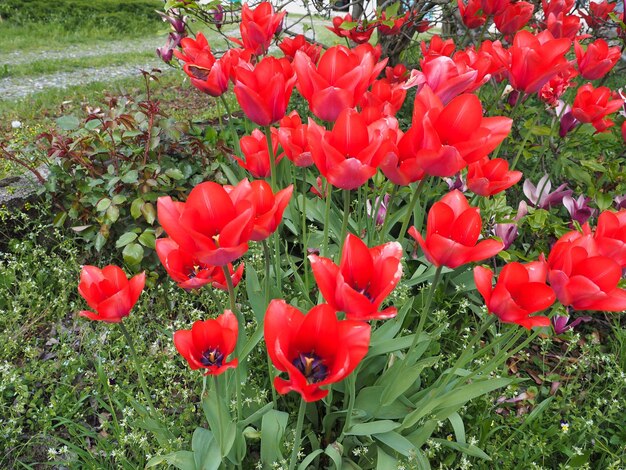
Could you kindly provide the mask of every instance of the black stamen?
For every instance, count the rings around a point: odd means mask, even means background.
[[[201,363],[206,366],[214,366],[221,367],[223,362],[224,358],[223,354],[216,348],[212,348],[214,349],[209,349],[205,351],[200,359]]]
[[[328,375],[328,368],[323,364],[323,360],[318,356],[312,352],[307,354],[301,353],[291,362],[297,369],[301,371],[306,379],[308,384],[316,383],[325,380]]]

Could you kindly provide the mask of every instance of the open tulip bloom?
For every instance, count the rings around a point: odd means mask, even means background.
[[[288,373],[288,380],[277,376],[274,380],[274,385],[279,394],[284,394],[295,390],[307,402],[318,401],[330,393],[320,387],[341,381],[354,370],[367,353],[370,339],[370,326],[364,322],[349,320],[338,320],[334,309],[326,304],[315,306],[306,315],[280,298],[271,301],[266,312],[264,327],[264,336],[270,358],[276,368],[280,371]]]
[[[339,267],[329,259],[310,254],[311,267],[317,283],[324,298],[331,306],[337,310],[345,312],[348,319],[363,320],[387,319],[395,316],[398,310],[394,307],[389,307],[381,311],[379,309],[384,300],[396,286],[402,277],[402,267],[401,260],[403,252],[402,247],[398,242],[390,242],[370,249],[356,236],[348,234],[344,244]]]
[[[218,375],[230,368],[235,368],[238,364],[237,358],[228,361],[228,356],[235,350],[238,334],[238,327],[237,318],[229,309],[216,318],[203,321],[199,320],[195,322],[190,330],[179,330],[174,333],[174,343],[178,351],[187,361],[192,370],[206,369],[205,375]]]
[[[114,323],[120,323],[124,317],[129,315],[130,311],[137,301],[145,285],[145,273],[140,273],[129,280],[121,268],[113,265],[107,266],[101,270],[94,266],[85,265],[81,271],[78,289],[79,293],[96,312],[88,311],[82,311],[78,314],[92,320]]]
[[[504,248],[504,244],[500,241],[493,239],[478,241],[481,233],[482,223],[478,208],[471,207],[463,194],[458,189],[450,192],[432,206],[428,214],[427,225],[427,233],[424,239],[414,226],[410,228],[408,233],[417,240],[425,255],[427,260],[438,267],[443,265],[453,269],[466,263],[483,260],[494,256]]]

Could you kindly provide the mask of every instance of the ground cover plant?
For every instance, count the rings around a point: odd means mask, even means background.
[[[28,165],[32,154],[50,161],[51,175],[42,191],[50,220],[6,213],[1,280],[4,332],[3,401],[8,466],[35,466],[47,460],[54,466],[218,468],[620,468],[624,463],[624,336],[622,312],[626,307],[622,273],[626,258],[624,231],[624,98],[618,88],[625,27],[609,2],[586,12],[585,27],[570,3],[482,2],[458,3],[465,33],[455,40],[435,35],[418,45],[419,63],[408,68],[370,43],[375,32],[387,51],[396,50],[393,36],[428,29],[431,16],[395,5],[365,21],[342,15],[328,27],[348,44],[325,47],[299,35],[280,37],[284,15],[267,3],[241,6],[237,45],[218,57],[202,32],[190,33],[185,12],[220,28],[220,6],[170,1],[164,10],[173,29],[159,57],[178,62],[200,98],[221,108],[210,122],[184,123],[170,117],[150,85],[160,74],[144,71],[145,95],[108,98],[81,118],[67,114],[27,149],[3,145],[4,157]]]

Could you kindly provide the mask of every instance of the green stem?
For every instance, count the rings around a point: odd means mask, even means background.
[[[527,130],[524,136],[524,138],[512,163],[510,167],[510,171],[514,170],[523,151],[525,147],[531,136],[533,130],[535,119],[533,119],[533,123],[532,124]]]
[[[123,322],[120,322],[119,325],[127,343],[131,353],[140,384],[150,409],[154,413],[156,413],[156,409],[154,406],[150,395],[148,389],[138,356],[134,347],[134,345],[131,337]]]
[[[271,126],[264,126],[264,131],[267,143],[271,173],[270,176],[271,187],[274,194],[277,192],[276,171],[276,163],[273,148],[272,138],[271,131]]]
[[[263,240],[263,243],[265,271],[264,287],[265,293],[265,301],[266,309],[269,304],[270,294],[270,257],[269,248],[266,240]],[[276,392],[273,386],[274,370],[269,353],[266,352],[266,356],[269,376],[269,387],[271,391],[272,395],[272,399],[275,409],[277,402],[277,397]]]
[[[387,212],[385,217],[383,223],[381,230],[380,243],[383,243],[385,240],[387,229],[389,219],[391,219],[391,210],[393,202],[398,190],[398,185],[394,184],[391,192],[387,206]],[[385,191],[378,197],[382,198],[384,197]],[[374,216],[376,218],[377,211]],[[386,185],[385,188],[386,190]]]
[[[398,239],[398,240],[402,241],[405,235],[412,215],[419,196],[423,189],[427,178],[425,176],[419,183],[414,192],[409,203],[408,210],[402,225]]]
[[[407,353],[407,358],[412,351],[413,351],[417,344],[420,335],[423,330],[425,323],[429,313],[430,313],[430,309],[436,288],[441,276],[442,266],[436,267],[436,269],[431,285],[426,302],[421,312],[420,317],[415,336],[411,345]]]
[[[350,190],[345,190],[344,188],[343,193],[343,216],[342,223],[341,232],[338,245],[340,246],[340,252],[341,254],[347,233],[348,222],[350,207]]]
[[[234,140],[236,153],[239,158],[243,158],[243,155],[240,146],[238,135],[234,126],[233,121],[232,123],[233,116],[225,98],[223,94],[220,98],[225,108],[228,115],[228,126]]]
[[[322,256],[327,258],[328,253],[329,239],[328,235],[328,231],[330,216],[330,209],[332,197],[332,193],[331,188],[327,182],[326,191],[326,201],[324,221],[323,238]]]
[[[228,289],[230,305],[231,311],[236,315],[238,323],[238,330],[240,333],[236,344],[235,353],[237,358],[241,349],[242,342],[241,340],[242,336],[241,332],[245,329],[244,320],[242,314],[236,306],[236,298],[234,288],[230,274],[226,265],[222,266]],[[242,415],[241,412],[242,408],[241,401],[241,390],[240,367],[236,367],[235,370],[236,402],[237,412],[237,420],[239,421]]]
[[[350,428],[352,415],[353,411],[356,392],[356,371],[346,378],[346,395],[344,399],[344,406],[347,410],[343,429],[339,438],[338,441],[341,442],[345,436],[345,434]]]
[[[307,241],[307,219],[306,212],[307,194],[306,167],[303,170],[303,180],[301,188],[302,194],[302,208],[301,212],[302,222],[301,220],[302,227],[301,231],[302,251],[303,261],[304,279],[308,297],[309,293],[309,275],[308,270]]]
[[[294,446],[292,452],[289,466],[289,470],[294,470],[298,460],[298,455],[301,442],[302,435],[302,431],[306,407],[306,403],[304,399],[301,398],[300,405],[298,413],[295,433],[295,437]]]

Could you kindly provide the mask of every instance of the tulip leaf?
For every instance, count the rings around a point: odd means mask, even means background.
[[[328,445],[325,450],[324,453],[330,457],[335,465],[336,470],[340,470],[343,468],[342,461],[342,456],[343,448],[340,443],[335,442]]]
[[[257,274],[249,262],[246,268],[246,292],[250,305],[257,320],[258,324],[262,324],[264,318],[267,305],[265,298],[264,292],[261,287]]]
[[[120,248],[124,247],[137,239],[137,234],[132,232],[127,232],[123,234],[122,234],[116,242],[116,245],[115,243],[116,248]]]
[[[355,408],[363,411],[376,418],[397,419],[405,417],[408,413],[414,409],[407,400],[403,399],[397,400],[386,406],[381,405],[380,397],[384,387],[382,386],[364,387],[358,394],[355,401]]]
[[[345,435],[365,436],[369,436],[375,434],[385,433],[393,430],[401,425],[397,422],[389,420],[381,420],[379,421],[375,421],[364,423],[359,423],[352,426],[346,431]]]
[[[236,425],[231,419],[229,411],[220,395],[213,389],[208,393],[206,397],[202,402],[203,411],[215,438],[217,442],[218,452],[221,457],[225,457],[230,451],[236,438]]]
[[[198,427],[195,430],[192,437],[192,448],[194,457],[195,467],[198,470],[218,470],[221,463],[220,452],[214,433],[206,429]]]
[[[324,450],[318,449],[308,455],[300,464],[298,468],[300,470],[306,470],[308,467],[313,461],[316,458],[321,454],[322,454]]]
[[[247,356],[251,353],[254,348],[263,337],[263,326],[261,323],[257,328],[248,341],[244,345],[239,356],[240,363],[242,363]]]
[[[438,426],[438,421],[433,419],[427,421],[422,425],[415,431],[406,437],[413,443],[416,448],[420,448],[427,441]]]
[[[415,453],[415,447],[410,441],[400,434],[394,431],[384,433],[374,434],[373,437],[403,455],[409,457]]]
[[[386,453],[379,447],[377,447],[377,463],[376,470],[386,470],[390,469],[397,468],[398,462],[395,458],[390,456]]]
[[[412,343],[415,335],[408,335],[406,336],[380,341],[372,342],[367,357],[372,357],[408,348]],[[430,340],[429,336],[425,333],[421,333],[417,344],[419,344]]]
[[[155,456],[148,461],[145,468],[151,468],[161,464],[166,463],[175,467],[180,470],[196,470],[196,465],[193,452],[189,451],[178,451],[165,455]]]
[[[144,250],[142,246],[136,243],[130,243],[124,247],[124,249],[122,253],[124,261],[131,266],[136,266],[140,264],[143,258],[144,254]]]
[[[466,440],[464,423],[460,415],[456,412],[447,417],[453,428],[455,435],[457,443],[465,444]]]
[[[383,406],[389,405],[416,383],[423,369],[432,366],[438,361],[439,357],[429,357],[410,366],[404,361],[396,361],[392,367],[379,379],[379,382],[386,384],[381,395],[380,399]]]
[[[269,465],[276,461],[280,461],[283,457],[281,451],[281,441],[287,426],[289,415],[288,413],[276,410],[271,410],[263,415],[261,427],[261,460],[264,464]]]

